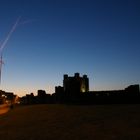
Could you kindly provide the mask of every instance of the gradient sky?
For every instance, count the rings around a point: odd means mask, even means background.
[[[36,94],[38,89],[46,90],[47,93],[53,93],[56,86],[63,84],[63,74],[67,74],[73,76],[75,72],[79,72],[81,75],[86,74],[88,75],[90,82],[90,90],[99,90],[122,89],[131,84],[140,84],[140,0],[0,0],[0,41],[3,41],[19,16],[21,16],[20,23],[6,45],[3,52],[4,65],[2,71],[2,77],[1,90],[10,91],[21,96],[32,92]]]

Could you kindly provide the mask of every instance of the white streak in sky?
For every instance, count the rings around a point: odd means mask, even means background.
[[[1,76],[2,70],[2,66],[4,63],[2,58],[2,54],[1,53],[0,64],[0,86],[1,84]]]
[[[35,19],[29,19],[31,20],[27,20],[19,23],[19,25],[23,25],[29,23],[36,21]]]
[[[0,53],[2,53],[2,51],[5,46],[10,38],[12,34],[15,30],[19,23],[21,17],[19,17],[16,21],[14,25],[12,27],[10,31],[7,36],[3,42],[0,46]]]

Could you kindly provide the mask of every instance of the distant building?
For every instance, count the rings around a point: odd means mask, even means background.
[[[42,104],[46,103],[50,103],[51,101],[51,95],[46,93],[46,91],[44,90],[38,90],[38,96],[37,94],[38,103]]]
[[[81,78],[79,73],[74,73],[76,74],[72,77],[70,77],[66,74],[64,75],[63,84],[64,91],[65,93],[69,93],[73,94],[78,93],[76,94],[83,92],[88,92],[89,90],[89,80],[87,76],[88,75],[83,75],[83,78],[82,76]]]
[[[53,95],[54,97],[54,101],[58,103],[62,103],[64,100],[64,95],[65,97],[64,92],[64,88],[61,86],[56,86],[55,89],[55,94]]]
[[[89,91],[89,79],[87,76],[87,75],[80,76],[80,74],[79,73],[75,73],[74,76],[68,76],[66,73],[64,76],[63,82],[63,86],[56,86],[55,89],[55,93],[51,95],[50,94],[46,94],[46,91],[44,90],[38,90],[37,95],[38,96],[34,96],[33,93],[32,93],[21,98],[21,103],[24,104],[46,104],[50,103],[71,104],[89,104],[87,105],[96,104],[129,104],[129,103],[133,104],[140,103],[140,91],[139,86],[138,84],[132,85],[129,86],[122,90],[116,90],[96,91]],[[12,95],[14,94],[10,93],[5,94],[5,92],[1,91],[0,94],[0,103],[6,102],[8,98],[11,102],[12,101],[14,96]]]
[[[139,92],[139,85],[137,84],[135,85],[131,85],[126,88],[125,89],[125,90],[127,94],[130,93],[132,95],[139,94],[140,90]]]
[[[17,96],[13,94],[15,93],[10,92],[7,92],[0,90],[0,104],[4,104],[5,103],[10,104],[15,103],[15,99],[17,98]]]
[[[55,88],[55,92],[56,94],[60,94],[64,93],[64,88],[60,86],[56,86]]]

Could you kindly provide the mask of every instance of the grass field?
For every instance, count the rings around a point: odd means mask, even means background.
[[[16,107],[7,113],[0,116],[0,140],[140,140],[140,105],[102,105],[84,106],[62,105],[33,105],[31,106],[26,106]]]
[[[3,114],[4,114],[9,111],[9,106],[4,104],[5,105],[0,105],[0,115]]]

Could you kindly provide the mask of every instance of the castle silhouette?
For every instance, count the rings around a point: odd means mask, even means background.
[[[37,92],[37,96],[33,96],[35,95],[33,93],[29,94],[20,98],[20,103],[23,104],[47,104],[45,103],[52,104],[56,103],[65,104],[113,104],[134,103],[132,104],[140,103],[140,95],[139,86],[138,84],[134,85],[131,85],[127,87],[123,90],[118,90],[98,91],[89,91],[89,79],[87,75],[80,76],[80,74],[79,73],[75,73],[74,76],[69,76],[66,74],[64,74],[63,79],[63,86],[56,86],[55,89],[55,93],[51,94],[47,94],[45,90],[38,90]],[[0,91],[0,104],[6,103],[11,104],[13,104],[17,102],[19,103],[19,98],[13,93],[2,91]]]
[[[53,103],[75,104],[114,104],[136,103],[140,103],[140,95],[139,86],[138,84],[134,85],[131,85],[127,87],[123,90],[119,90],[101,91],[89,91],[89,79],[86,74],[81,77],[79,73],[75,73],[75,75],[70,77],[66,74],[64,75],[63,80],[63,86],[56,86],[55,89],[55,93],[51,94],[47,94],[44,90],[38,90],[37,92],[37,96],[33,96],[35,95],[32,93],[22,97],[20,101],[22,105],[23,104],[44,104],[49,103],[55,104]]]

